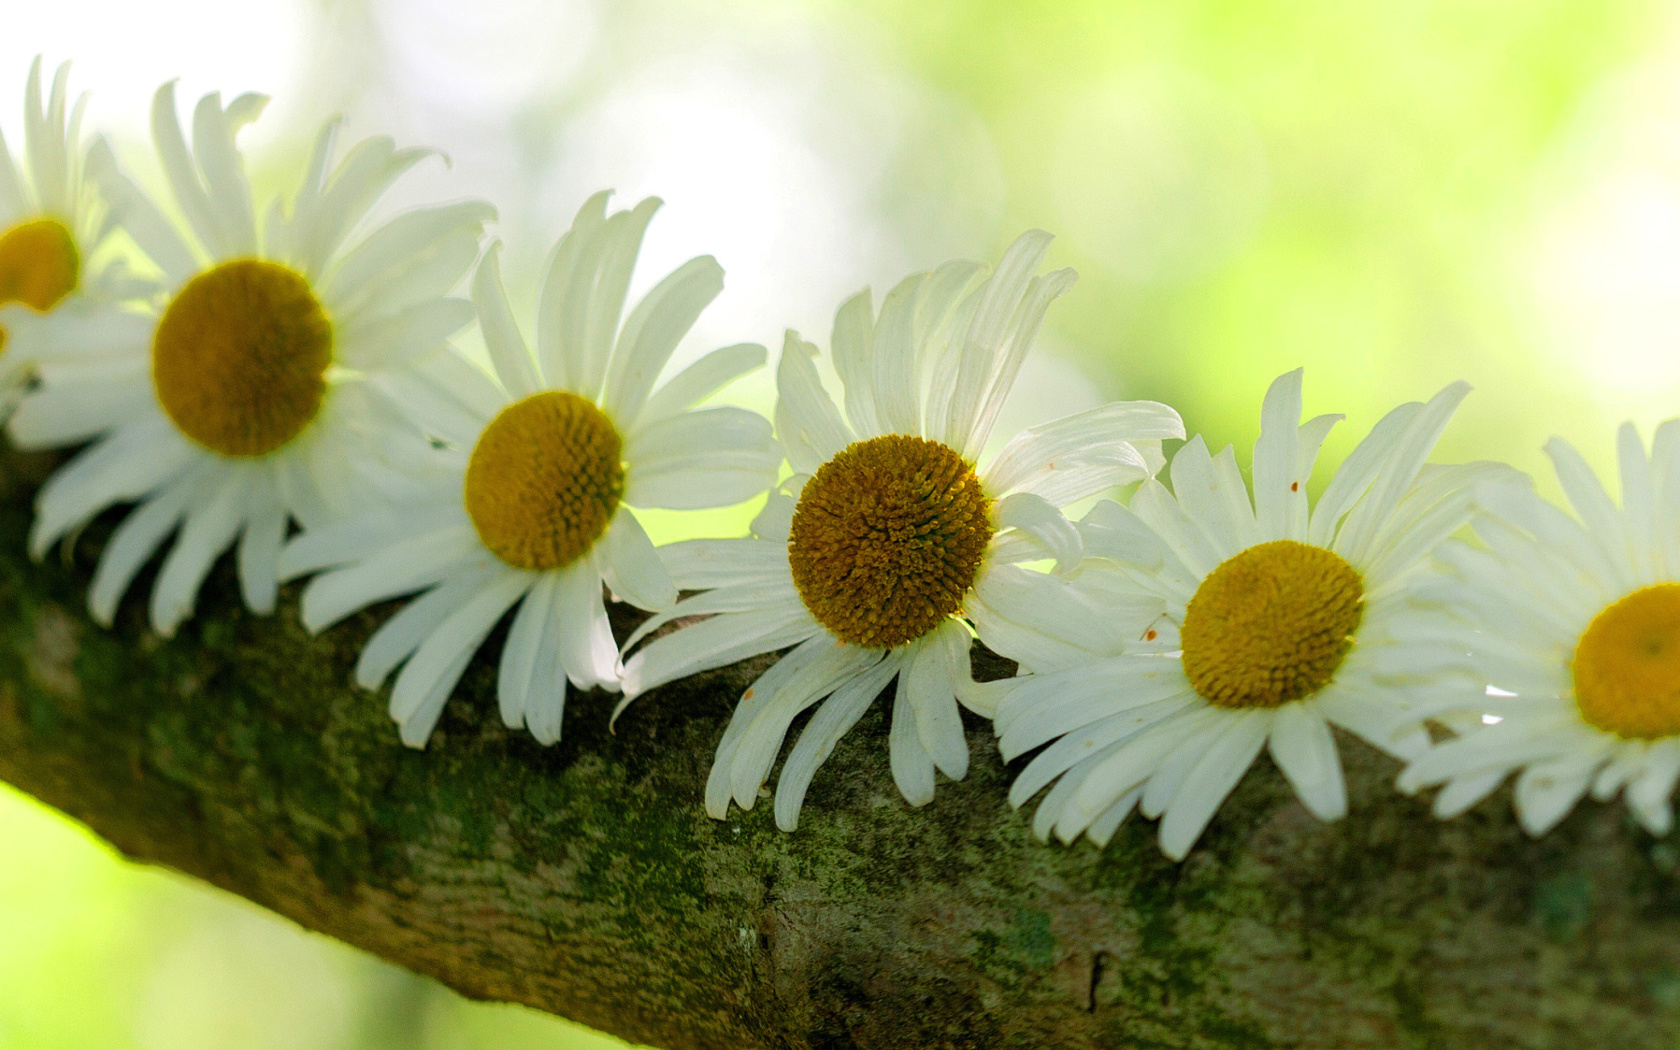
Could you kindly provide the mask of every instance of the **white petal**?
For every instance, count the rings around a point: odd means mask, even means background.
[[[812,473],[857,438],[841,417],[831,398],[823,388],[814,363],[817,348],[788,331],[777,371],[778,401],[775,410],[776,432],[796,473]]]
[[[336,356],[349,368],[361,371],[374,371],[400,367],[445,351],[448,340],[470,324],[476,315],[474,304],[463,298],[447,297],[426,300],[386,314],[344,321],[337,333]]]
[[[796,488],[801,492],[807,476],[796,475],[770,491],[763,508],[754,518],[750,526],[751,535],[758,540],[773,542],[781,548],[785,559],[786,545],[791,533],[792,516],[797,506],[797,499],[786,490]]]
[[[785,575],[781,578],[744,582],[716,588],[687,598],[643,622],[624,643],[625,652],[634,649],[640,641],[672,622],[721,614],[754,614],[767,613],[790,620],[815,623],[805,612],[803,604],[792,584],[791,575]]]
[[[399,674],[391,695],[390,710],[394,720],[405,724],[431,699],[435,699],[437,686],[447,679],[450,671],[465,666],[464,655],[470,658],[506,611],[530,589],[533,581],[530,574],[509,572],[495,576],[475,594],[449,614],[416,649]]]
[[[1170,749],[1159,756],[1140,797],[1139,809],[1144,817],[1160,818],[1178,797],[1196,766],[1217,741],[1226,727],[1226,718],[1217,717],[1213,709],[1201,714],[1205,722],[1201,729],[1176,743]],[[1088,799],[1079,798],[1080,807],[1087,819],[1094,819],[1100,810],[1091,806]]]
[[[154,631],[165,637],[171,637],[178,625],[192,613],[200,587],[215,560],[231,545],[245,521],[247,484],[244,473],[208,482],[196,497],[204,501],[197,507],[189,507],[183,528],[161,569],[151,595],[150,613]]]
[[[679,588],[690,590],[708,589],[743,582],[787,578],[789,573],[785,544],[746,538],[685,540],[665,545],[658,550],[668,571]]]
[[[1108,716],[1067,734],[1036,755],[1012,784],[1008,798],[1018,808],[1051,781],[1077,766],[1082,768],[1075,784],[1064,777],[1063,802],[1071,802],[1076,793],[1087,797],[1081,809],[1100,814],[1118,797],[1143,784],[1175,743],[1194,729],[1197,723],[1180,716],[1192,709],[1192,702],[1180,696]],[[1100,782],[1087,791],[1084,785],[1095,775]]]
[[[1654,835],[1666,835],[1671,829],[1673,821],[1671,799],[1677,779],[1680,779],[1680,750],[1672,737],[1650,745],[1645,770],[1629,784],[1626,794],[1628,803],[1644,827]]]
[[[1198,525],[1217,558],[1224,560],[1260,540],[1246,487],[1238,480],[1238,491],[1232,493],[1223,462],[1218,467],[1208,452],[1201,436],[1197,435],[1176,452],[1171,467],[1172,494],[1190,519]],[[1222,459],[1235,466],[1228,446],[1222,453]]]
[[[1612,748],[1607,755],[1607,760],[1596,776],[1590,790],[1594,799],[1603,802],[1612,798],[1645,769],[1646,746],[1623,744]]]
[[[616,513],[605,537],[601,552],[602,575],[616,598],[644,610],[657,611],[669,608],[678,599],[678,588],[665,568],[659,553],[632,512],[625,509]]]
[[[987,482],[999,492],[1037,491],[1059,507],[1100,489],[1075,495],[1051,484],[1058,474],[1077,469],[1097,468],[1096,476],[1106,479],[1105,487],[1138,481],[1149,475],[1148,463],[1132,442],[1185,437],[1182,421],[1173,409],[1150,401],[1114,402],[1023,431],[1010,442],[985,471]],[[1054,500],[1042,489],[1055,493]]]
[[[1586,792],[1597,763],[1593,761],[1582,762],[1579,756],[1570,756],[1563,759],[1535,765],[1526,769],[1517,777],[1514,794],[1514,800],[1521,824],[1530,835],[1539,837],[1556,825]]]
[[[960,450],[967,456],[976,456],[989,434],[995,410],[988,411],[994,401],[998,406],[1011,385],[1027,348],[1050,300],[1072,283],[1070,270],[1052,276],[1058,279],[1048,286],[1032,276],[1048,249],[1052,237],[1041,230],[1030,230],[1018,237],[1005,252],[991,276],[975,294],[978,299],[962,342],[960,369],[951,390],[951,427],[964,427],[966,434]]]
[[[1652,515],[1655,503],[1655,489],[1652,464],[1632,422],[1625,422],[1617,430],[1617,450],[1622,492],[1622,512],[1620,518],[1630,553],[1636,553],[1636,561],[1643,561],[1637,554],[1651,550],[1654,542]]]
[[[667,682],[763,653],[776,651],[825,632],[802,608],[785,605],[756,611],[724,614],[682,628],[673,633],[653,640],[625,661],[621,681],[627,700]]]
[[[1259,712],[1247,712],[1232,721],[1192,770],[1185,786],[1165,812],[1160,826],[1160,841],[1163,852],[1172,859],[1182,860],[1222,803],[1242,778],[1265,742],[1271,719]]]
[[[975,417],[955,403],[955,394],[966,355],[965,340],[983,297],[975,293],[986,277],[988,267],[974,261],[952,260],[938,266],[918,288],[912,337],[917,347],[918,384],[926,373],[930,381],[922,400],[922,436],[939,441],[954,449],[962,449]]]
[[[278,586],[278,559],[290,522],[290,516],[273,498],[272,494],[265,494],[262,512],[251,511],[240,540],[238,555],[238,573],[244,601],[252,611],[266,615],[274,611]]]
[[[1058,509],[1036,494],[1025,492],[1016,492],[998,501],[994,513],[998,529],[1018,529],[1030,535],[1047,550],[1056,561],[1056,572],[1069,572],[1083,559],[1083,543],[1077,530]]]
[[[528,693],[525,718],[527,726],[535,739],[541,744],[548,745],[558,742],[562,733],[565,705],[569,688],[567,676],[556,659],[544,659]]]
[[[220,241],[206,241],[219,256],[248,256],[256,251],[256,231],[250,191],[241,157],[234,144],[234,138],[240,127],[256,118],[265,106],[268,98],[258,95],[243,95],[233,100],[224,113],[217,93],[201,98],[194,111],[193,141],[195,154],[207,188],[207,201],[220,234]]]
[[[661,204],[658,198],[647,198],[629,210],[610,215],[602,229],[595,261],[595,278],[583,316],[582,342],[575,366],[569,363],[568,368],[575,380],[575,389],[594,400],[599,401],[612,351],[617,339],[631,275],[647,225]]]
[[[830,340],[830,358],[843,387],[846,416],[858,433],[879,434],[884,432],[875,414],[872,384],[872,364],[874,349],[874,318],[871,292],[867,288],[846,300],[836,312]]]
[[[656,380],[679,343],[708,304],[723,290],[723,270],[711,256],[702,256],[686,262],[647,293],[626,318],[617,350],[609,367],[603,404],[609,414],[628,429],[639,417]]]
[[[486,347],[498,378],[513,400],[519,400],[534,394],[544,386],[537,374],[536,363],[513,317],[503,287],[499,269],[499,242],[493,242],[485,254],[475,274],[472,290]]]
[[[881,660],[882,653],[843,645],[836,645],[800,669],[767,700],[739,735],[731,765],[730,778],[734,800],[744,809],[752,808],[794,718],[812,704],[864,673]]]
[[[1573,447],[1561,439],[1554,438],[1546,444],[1545,450],[1554,463],[1555,472],[1569,502],[1582,522],[1590,542],[1609,557],[1616,570],[1620,589],[1635,586],[1640,582],[1628,562],[1627,540],[1623,515],[1619,513],[1593,470]]]
[[[474,650],[469,649],[460,653],[437,677],[429,692],[412,709],[406,710],[399,718],[393,711],[393,717],[399,724],[399,735],[403,745],[416,749],[424,748],[434,730],[448,699],[474,654]]]
[[[282,580],[287,581],[327,568],[365,559],[404,541],[447,528],[470,527],[463,509],[452,502],[441,506],[402,507],[398,512],[363,515],[306,531],[292,538],[283,550],[279,565]]]
[[[1498,769],[1489,773],[1456,778],[1446,783],[1433,802],[1432,811],[1438,819],[1450,819],[1461,814],[1485,798],[1498,788],[1508,774],[1508,770]]]
[[[1175,551],[1170,548],[1153,528],[1130,509],[1110,500],[1101,500],[1080,520],[1078,527],[1088,556],[1104,558],[1141,569],[1153,576],[1175,575],[1188,580],[1190,574]],[[1194,590],[1195,583],[1191,583],[1190,590]],[[1198,573],[1195,582],[1201,579]]]
[[[715,453],[698,453],[693,460],[663,462],[657,470],[639,470],[626,479],[625,502],[635,507],[680,510],[703,509],[740,503],[762,492],[773,479],[773,471],[766,467],[766,460],[756,453],[733,455],[726,460]]]
[[[151,111],[151,128],[157,151],[177,204],[198,236],[200,242],[214,254],[221,254],[224,238],[180,128],[174,98],[174,81],[161,85],[155,94]],[[217,99],[219,105],[219,96],[206,96]]]
[[[1078,277],[1072,269],[1064,269],[1033,277],[1029,282],[1017,313],[1011,322],[1006,343],[996,361],[995,372],[983,403],[978,420],[965,449],[968,454],[977,456],[987,439],[1042,324],[1049,305],[1074,285]]]
[[[677,415],[653,423],[630,435],[624,452],[627,463],[625,501],[633,506],[675,509],[699,509],[731,505],[755,497],[774,484],[782,456],[772,440],[769,422],[755,413],[735,407],[717,407]]]
[[[841,738],[854,726],[900,668],[894,660],[883,660],[840,687],[825,701],[801,733],[778,778],[774,807],[776,823],[781,830],[791,832],[797,829],[799,812],[810,783],[816,771],[828,758]]]
[[[295,243],[291,246],[293,261],[311,278],[319,278],[345,238],[372,205],[399,176],[431,153],[423,149],[397,150],[389,136],[373,136],[355,144],[327,177],[322,193],[308,197],[300,194],[294,209]],[[474,243],[471,256],[450,266],[457,278],[477,253]],[[322,140],[330,144],[330,134]]]
[[[947,621],[904,653],[902,675],[906,682],[905,693],[914,711],[918,738],[922,748],[939,770],[952,780],[961,780],[968,770],[969,752],[955,693],[958,678],[968,678],[969,634],[958,621]]]
[[[1509,772],[1530,761],[1552,758],[1568,745],[1552,734],[1527,735],[1512,730],[1511,720],[1475,730],[1465,736],[1449,740],[1414,758],[1400,776],[1398,786],[1404,793],[1412,793],[1423,787],[1443,782],[1449,779],[1495,772]]]
[[[306,587],[302,600],[301,617],[307,629],[315,633],[374,603],[422,589],[440,581],[465,565],[491,566],[493,556],[482,549],[474,535],[457,527],[422,533],[393,544],[367,558],[317,577]]]
[[[143,565],[148,561],[167,535],[176,528],[200,485],[197,472],[190,472],[163,487],[161,491],[128,514],[114,532],[99,560],[89,594],[90,611],[95,621],[106,627],[111,626],[117,604]]]
[[[1307,541],[1318,546],[1330,547],[1342,520],[1364,496],[1381,472],[1387,468],[1394,448],[1422,410],[1422,403],[1412,402],[1397,407],[1385,415],[1359,443],[1341,464],[1312,511]]]
[[[358,684],[367,689],[377,689],[394,668],[404,660],[455,611],[502,573],[493,569],[478,568],[460,573],[408,603],[380,627],[368,640],[357,663],[355,677]]]
[[[467,455],[474,447],[484,428],[508,403],[508,397],[481,368],[452,350],[429,358],[418,368],[387,371],[378,376],[381,390],[404,406],[424,433],[448,442]]]
[[[27,449],[49,448],[80,443],[116,426],[130,423],[152,412],[152,391],[145,364],[137,361],[116,366],[98,365],[91,367],[60,366],[42,368],[42,386],[28,394],[7,422],[11,437],[18,446]],[[7,346],[8,356],[18,348]]]
[[[388,292],[409,284],[418,271],[427,271],[440,256],[461,259],[460,243],[476,248],[484,223],[495,219],[496,209],[483,201],[464,201],[406,212],[380,226],[341,257],[321,285],[322,300],[334,304],[347,323],[361,320],[362,309],[391,310],[396,303]],[[475,250],[438,292],[451,289],[476,256]]]
[[[1116,715],[1154,705],[1164,700],[1192,696],[1194,691],[1180,670],[1149,670],[1148,663],[1173,664],[1177,661],[1120,656],[1047,675],[1037,674],[1014,680],[1015,685],[1000,702],[997,725],[1002,753],[1006,762],[1060,736]]]
[[[1116,802],[1086,828],[1086,833],[1099,848],[1106,847],[1118,827],[1135,808],[1142,793],[1141,789],[1135,789]]]
[[[1225,560],[1222,549],[1225,545],[1216,546],[1201,523],[1192,519],[1177,500],[1157,481],[1151,480],[1143,483],[1131,498],[1128,510],[1156,533],[1157,537],[1174,552],[1177,560],[1189,569],[1199,581]]]
[[[39,558],[50,544],[113,504],[142,498],[186,468],[194,457],[183,441],[171,436],[169,425],[160,420],[148,420],[117,431],[80,453],[51,476],[36,496],[36,518],[31,528],[30,547],[32,555]]]
[[[600,244],[606,223],[606,207],[611,191],[596,192],[581,206],[571,226],[554,247],[549,260],[538,305],[537,332],[537,352],[544,381],[552,388],[582,390],[584,342],[589,315],[589,294],[595,282]]]
[[[558,741],[565,690],[565,677],[553,639],[557,632],[557,574],[547,573],[540,578],[521,604],[512,622],[501,656],[497,684],[499,710],[504,723],[509,729],[530,726],[534,737],[544,745]],[[537,708],[541,709],[542,717],[534,717]]]
[[[696,405],[746,373],[762,366],[767,358],[767,350],[761,344],[743,343],[722,348],[707,354],[664,383],[648,399],[639,418],[654,420],[678,414]]]
[[[1296,507],[1305,508],[1307,479],[1298,475],[1299,426],[1302,409],[1301,382],[1303,370],[1297,369],[1280,377],[1269,387],[1263,403],[1260,435],[1254,449],[1252,468],[1254,501],[1257,521],[1262,534],[1270,538],[1295,538],[1289,528]]]
[[[1414,482],[1425,461],[1457,408],[1469,391],[1468,385],[1461,382],[1449,385],[1423,406],[1388,454],[1378,476],[1365,496],[1351,512],[1336,537],[1334,549],[1356,565],[1366,564],[1379,542],[1382,528]]]
[[[1269,738],[1270,751],[1280,770],[1295,789],[1303,804],[1321,820],[1334,821],[1346,815],[1347,805],[1345,781],[1336,746],[1328,725],[1313,705],[1306,702],[1285,703],[1277,709]]]
[[[114,210],[119,210],[123,216],[123,227],[143,252],[174,282],[183,280],[198,266],[194,254],[179,233],[174,223],[165,218],[154,202],[122,173],[108,143],[101,136],[89,151],[88,174],[98,184]]]
[[[898,679],[889,738],[890,766],[895,784],[905,799],[913,806],[925,805],[933,799],[935,790],[935,764],[921,744],[914,703],[910,700],[907,676],[901,673]]]
[[[825,634],[800,643],[785,654],[743,691],[718,746],[706,788],[706,808],[709,816],[719,820],[726,816],[732,796],[731,769],[735,753],[747,729],[767,703],[774,699],[785,684],[810,663],[835,647],[836,640]]]
[[[11,151],[0,134],[0,206],[4,207],[9,217],[25,214],[35,208],[31,195],[26,192],[18,167],[13,161]],[[43,127],[38,130],[35,117],[41,115],[40,96],[40,71],[41,59],[38,54],[31,65],[25,96],[25,110],[26,116],[24,149],[20,156],[27,161],[41,156],[45,151],[33,147],[30,137],[48,131]],[[39,184],[38,172],[31,171],[32,180]],[[56,137],[48,132],[42,136],[50,141]]]
[[[1073,665],[1094,656],[1115,653],[1123,644],[1124,635],[1134,633],[1135,625],[1098,609],[1079,587],[1058,576],[1002,564],[983,569],[963,606],[983,642],[990,648],[1036,670]]]
[[[618,647],[613,638],[604,605],[600,575],[591,558],[582,558],[557,571],[559,577],[557,604],[559,619],[558,647],[561,661],[571,682],[579,689],[616,688]]]

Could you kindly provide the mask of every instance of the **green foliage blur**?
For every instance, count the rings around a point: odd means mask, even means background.
[[[423,1050],[493,1045],[499,1050],[610,1050],[625,1043],[552,1017],[519,1008],[466,1003],[439,985],[296,927],[241,900],[168,872],[129,864],[88,831],[9,788],[0,787],[0,1041],[2,1050]]]
[[[456,164],[426,187],[441,196],[489,195],[501,208],[510,277],[529,276],[580,200],[599,185],[668,198],[648,251],[668,267],[699,250],[718,253],[731,287],[696,339],[778,341],[786,324],[826,343],[828,317],[845,293],[957,255],[990,256],[1027,225],[1059,234],[1051,262],[1080,270],[1079,286],[1056,307],[1017,404],[1017,426],[1118,396],[1173,403],[1213,447],[1252,442],[1265,384],[1304,364],[1308,413],[1347,412],[1325,455],[1335,463],[1385,410],[1463,377],[1477,388],[1439,449],[1440,459],[1507,459],[1552,491],[1540,445],[1559,433],[1604,468],[1621,419],[1650,427],[1680,407],[1680,34],[1671,7],[1647,0],[1410,0],[1403,2],[1024,0],[501,0],[266,0],[239,5],[176,0],[146,6],[146,23],[111,31],[127,5],[72,2],[39,32],[85,76],[133,57],[132,79],[98,98],[139,113],[154,83],[184,70],[194,93],[251,69],[269,70],[286,130],[255,152],[280,168],[324,113],[344,109],[358,135],[382,130],[449,150]],[[593,1047],[619,1044],[513,1008],[469,1006],[441,989],[174,876],[129,866],[74,825],[0,789],[0,1050],[423,1047]],[[741,514],[659,523],[659,535],[738,528]],[[5,51],[0,103],[22,79],[18,55]],[[157,55],[194,67],[175,71],[143,65]],[[742,396],[768,408],[764,379]]]

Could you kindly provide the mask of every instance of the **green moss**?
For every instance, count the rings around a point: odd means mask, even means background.
[[[1549,937],[1562,941],[1573,940],[1580,936],[1592,918],[1594,902],[1594,885],[1591,876],[1580,872],[1563,872],[1545,880],[1535,887],[1532,908],[1535,916]]]

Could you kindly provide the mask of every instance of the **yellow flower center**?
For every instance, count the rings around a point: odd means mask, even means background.
[[[35,219],[16,224],[0,235],[0,305],[11,302],[21,302],[38,312],[46,313],[78,285],[80,266],[79,254],[70,231],[59,221],[52,219]],[[0,353],[4,350],[7,334],[0,328]]]
[[[564,567],[588,551],[605,532],[624,492],[622,440],[609,418],[591,401],[570,392],[544,391],[505,407],[485,429],[472,452],[465,479],[465,505],[483,544],[505,562],[517,568],[540,571]]]
[[[1573,669],[1576,702],[1583,719],[1594,726],[1626,738],[1650,739],[1680,734],[1680,584],[1668,583],[1646,587],[1630,593],[1602,610],[1583,632],[1574,652]]]
[[[939,442],[895,434],[853,443],[822,466],[805,486],[792,519],[788,551],[794,583],[806,607],[819,622],[841,640],[861,647],[891,648],[922,636],[957,611],[977,574],[993,530],[979,479],[959,454]]]
[[[152,377],[161,406],[180,431],[203,447],[229,457],[261,457],[283,446],[300,434],[320,411],[326,389],[325,373],[332,360],[332,326],[305,278],[286,267],[263,260],[243,259],[220,264],[190,279],[169,304],[155,330],[152,352]]]
[[[1310,696],[1329,683],[1350,649],[1363,612],[1363,582],[1358,572],[1336,553],[1289,539],[1256,544],[1225,561],[1203,580],[1189,604],[1181,632],[1183,667],[1196,692],[1213,705],[1229,708],[1271,708]]]

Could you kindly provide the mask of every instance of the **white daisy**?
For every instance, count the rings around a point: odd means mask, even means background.
[[[188,229],[181,230],[117,168],[108,149],[97,144],[90,163],[123,228],[158,270],[163,295],[59,316],[24,332],[40,355],[40,382],[9,422],[14,443],[35,448],[94,442],[55,474],[38,494],[30,547],[36,556],[114,503],[137,502],[103,550],[90,593],[92,615],[106,625],[134,576],[172,532],[181,527],[151,592],[151,624],[167,636],[191,613],[200,585],[214,560],[238,539],[238,569],[245,602],[258,613],[274,608],[279,554],[291,521],[317,524],[392,485],[394,463],[427,449],[423,437],[398,414],[387,389],[471,320],[471,303],[446,295],[473,261],[489,205],[471,202],[412,211],[350,239],[386,187],[427,152],[395,149],[388,138],[365,139],[333,166],[335,122],[320,131],[301,187],[284,213],[277,201],[260,227],[234,135],[260,113],[266,99],[245,94],[224,107],[214,93],[196,105],[190,151],[177,120],[171,84],[154,97],[152,129],[164,171]]]
[[[1079,525],[1089,562],[1034,627],[1083,648],[1040,673],[974,688],[975,703],[995,706],[995,725],[1006,760],[1047,744],[1012,785],[1011,802],[1018,807],[1055,781],[1035,815],[1035,831],[1070,842],[1082,833],[1103,845],[1134,807],[1160,822],[1163,852],[1180,860],[1265,746],[1310,812],[1327,821],[1346,812],[1345,782],[1330,725],[1341,725],[1393,754],[1417,754],[1428,738],[1406,707],[1409,697],[1439,687],[1437,671],[1392,656],[1395,649],[1429,632],[1429,618],[1409,601],[1421,562],[1471,514],[1470,483],[1498,472],[1492,465],[1426,468],[1424,462],[1467,388],[1455,383],[1426,404],[1408,403],[1383,418],[1340,468],[1313,507],[1306,488],[1319,448],[1338,415],[1301,422],[1301,372],[1274,381],[1263,403],[1261,434],[1253,454],[1253,501],[1229,447],[1212,457],[1199,436],[1178,451],[1171,465],[1172,493],[1156,481],[1145,482],[1125,507],[1105,501]],[[1137,624],[1143,599],[1157,602],[1158,615],[1124,642],[1092,627],[1106,609],[1124,609],[1123,621]]]
[[[87,177],[87,152],[80,133],[87,96],[70,101],[68,91],[69,62],[59,67],[43,103],[40,57],[31,64],[24,99],[24,153],[17,158],[0,137],[0,397],[9,402],[29,372],[40,343],[21,330],[56,314],[95,311],[119,295],[133,290],[135,284],[102,248],[108,241],[110,215],[96,187]]]
[[[1536,837],[1556,825],[1586,793],[1603,802],[1622,792],[1634,816],[1653,834],[1664,835],[1674,826],[1671,797],[1680,774],[1680,420],[1659,426],[1649,456],[1632,424],[1621,427],[1618,443],[1622,498],[1618,508],[1576,450],[1557,438],[1546,446],[1574,516],[1522,489],[1502,487],[1481,494],[1489,509],[1474,525],[1485,548],[1456,542],[1440,552],[1453,577],[1438,592],[1442,605],[1460,618],[1443,621],[1441,633],[1467,643],[1473,687],[1441,712],[1481,715],[1453,720],[1463,734],[1440,744],[1406,768],[1399,785],[1408,792],[1444,783],[1433,805],[1438,816],[1451,818],[1487,796],[1515,772],[1514,805],[1523,828]]]
[[[303,621],[316,631],[373,602],[425,590],[370,638],[355,672],[361,685],[376,689],[399,664],[390,710],[409,746],[423,747],[470,658],[506,611],[519,604],[502,653],[497,692],[503,720],[550,744],[560,737],[566,687],[617,689],[616,650],[603,601],[603,583],[620,599],[647,610],[665,609],[677,600],[677,590],[632,508],[694,509],[735,505],[772,486],[781,461],[767,419],[741,408],[693,406],[765,360],[765,348],[749,343],[715,350],[656,388],[656,379],[700,313],[722,289],[722,270],[710,256],[693,259],[660,282],[623,317],[627,288],[646,226],[660,203],[656,198],[608,216],[604,192],[590,199],[553,252],[538,306],[534,354],[508,308],[494,248],[477,270],[473,291],[495,376],[457,359],[433,397],[412,392],[427,429],[449,446],[437,456],[422,501],[306,533],[288,546],[283,562],[288,576],[335,566],[310,584],[303,597]]]
[[[1078,536],[1058,508],[1116,485],[1138,481],[1160,465],[1159,440],[1183,435],[1180,417],[1165,406],[1144,402],[1113,404],[1024,432],[980,469],[975,466],[1050,302],[1073,284],[1071,270],[1034,276],[1051,238],[1038,230],[1019,238],[990,277],[978,263],[954,262],[908,279],[889,293],[877,317],[867,290],[841,306],[834,323],[832,360],[844,390],[841,408],[822,387],[815,365],[816,348],[790,331],[778,370],[777,430],[794,472],[754,523],[752,538],[681,543],[665,549],[679,587],[706,590],[645,623],[626,648],[679,617],[714,616],[649,642],[624,664],[625,702],[662,683],[768,651],[794,647],[745,692],[719,747],[706,791],[707,811],[722,819],[731,800],[751,809],[796,716],[826,697],[793,749],[776,788],[775,819],[792,831],[814,772],[882,690],[897,678],[890,742],[891,769],[900,792],[915,806],[932,799],[936,768],[955,780],[966,775],[968,754],[957,703],[958,685],[968,681],[972,621],[986,643],[1028,630],[988,610],[1012,594],[1035,591],[1038,576],[1019,563],[1053,557],[1068,567],[1080,559]]]

